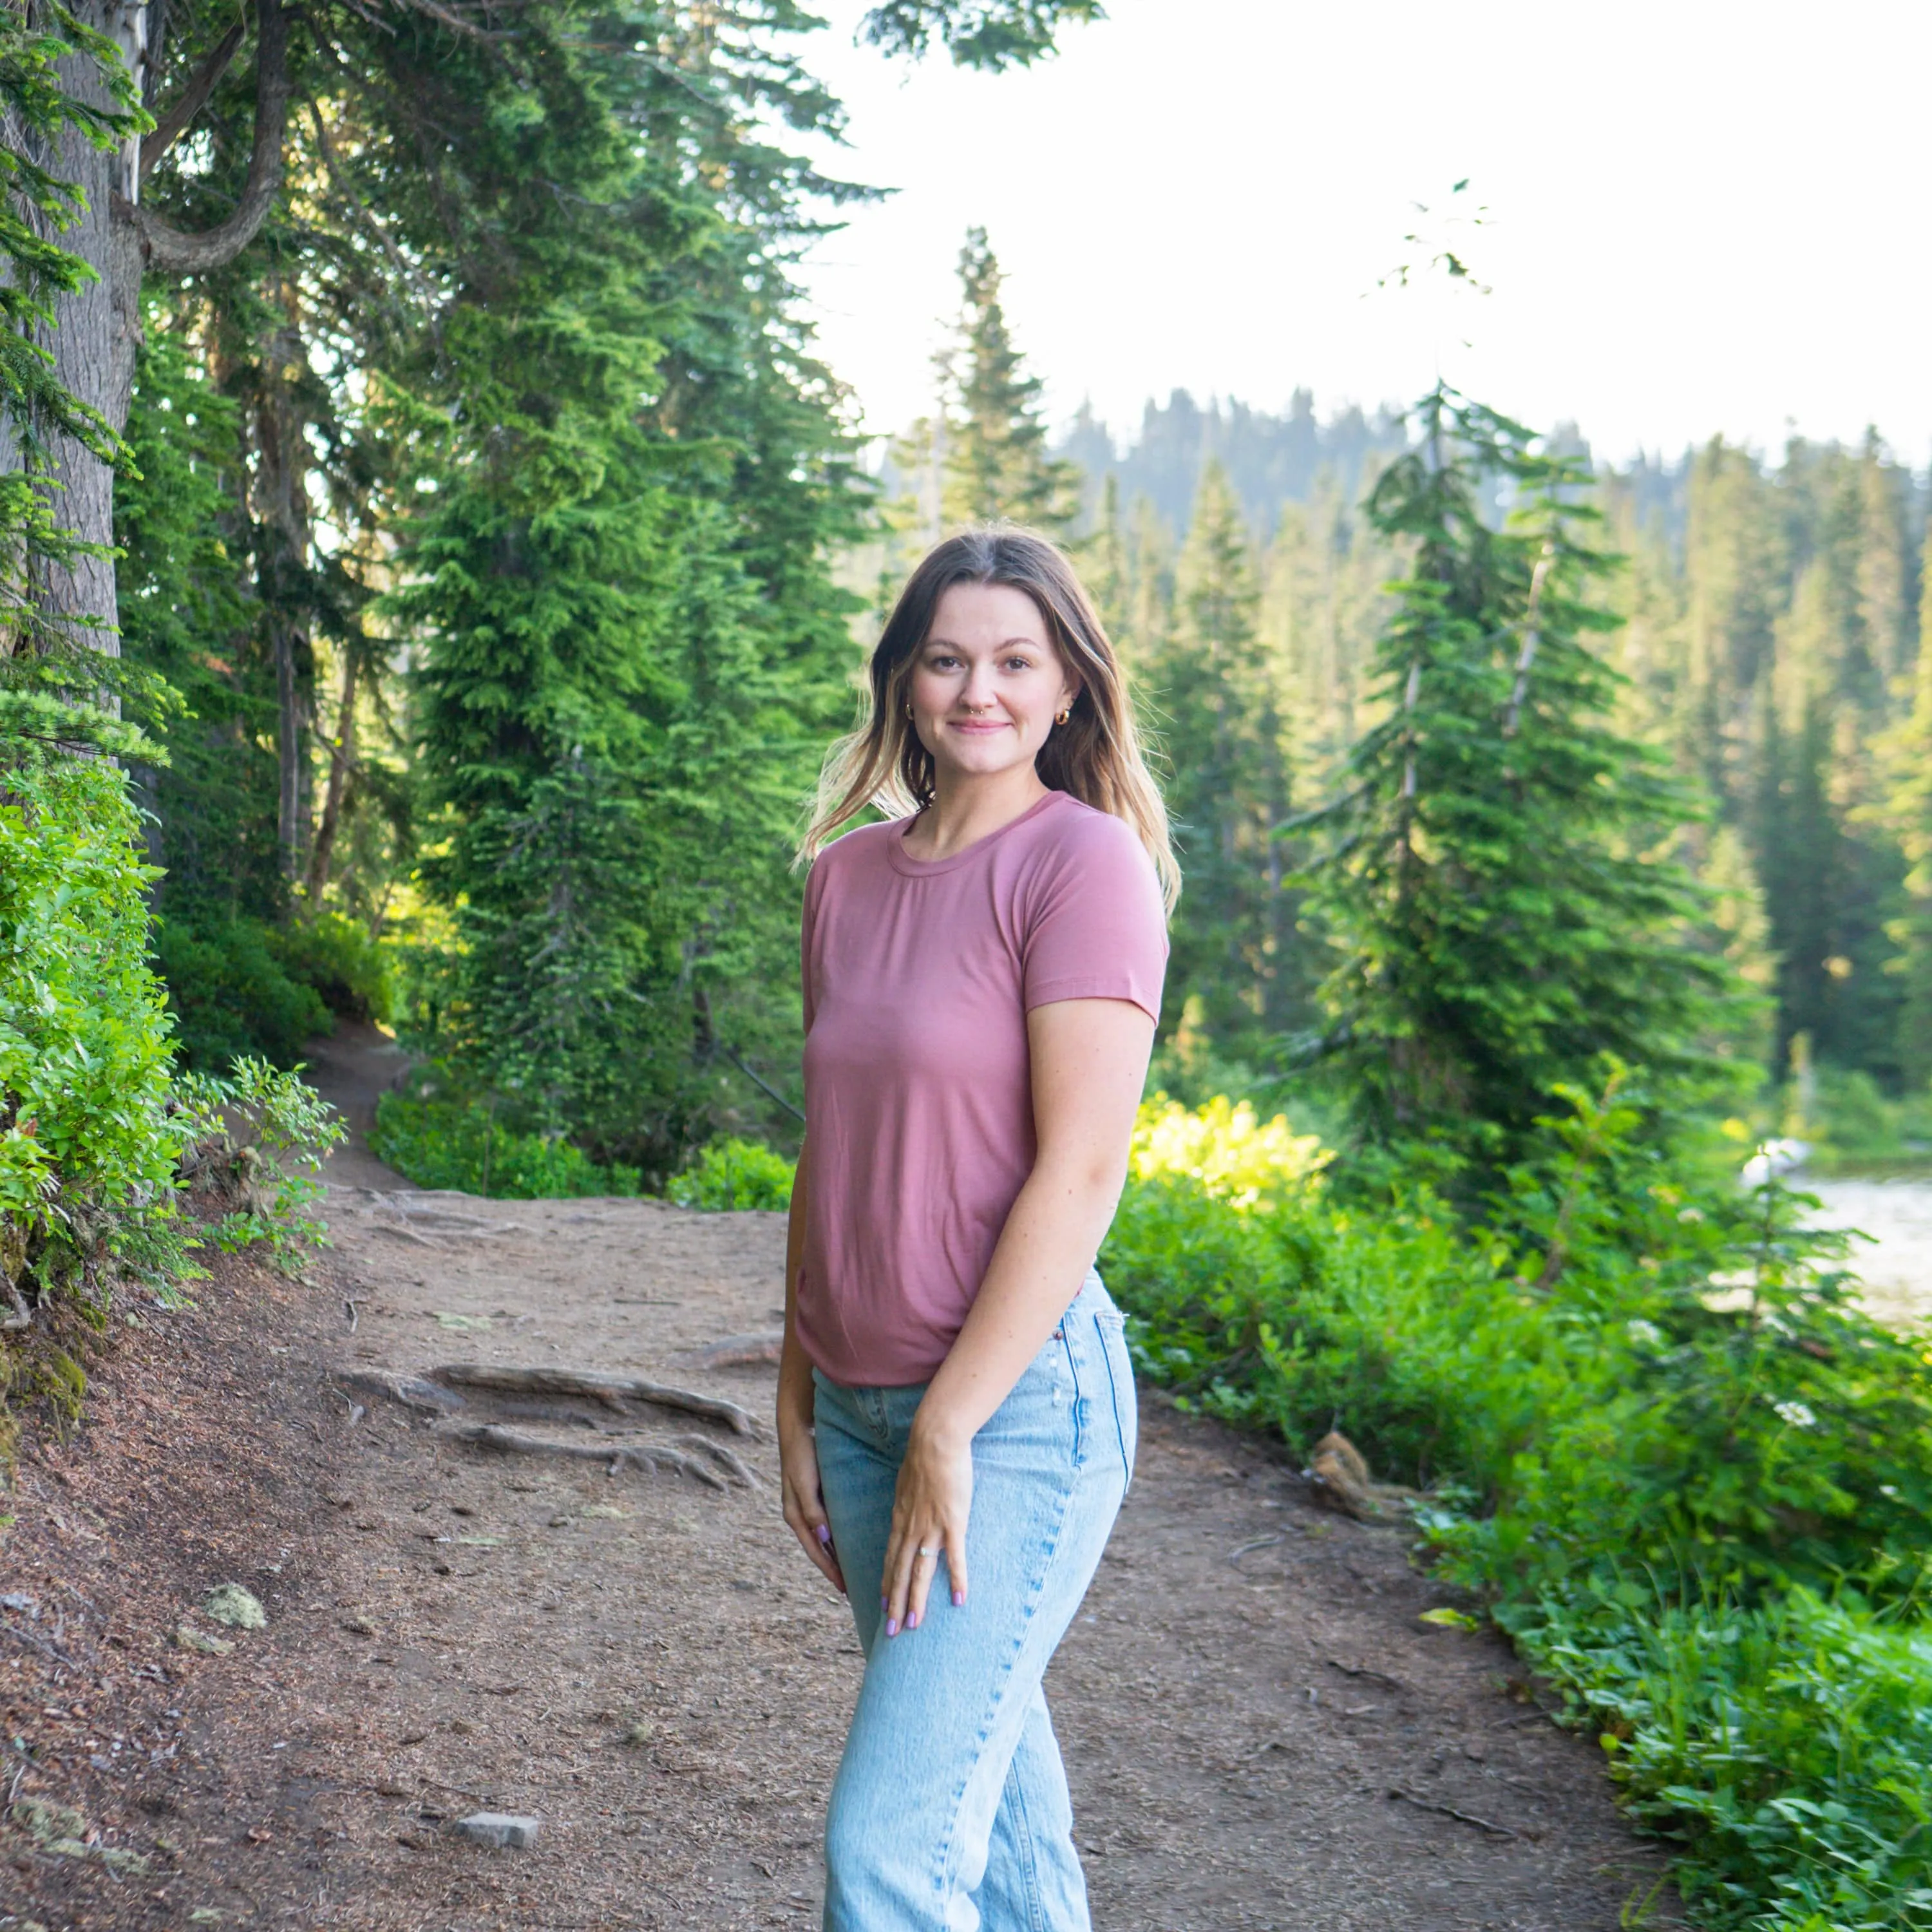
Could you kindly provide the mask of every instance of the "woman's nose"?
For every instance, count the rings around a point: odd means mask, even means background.
[[[962,702],[968,710],[980,710],[989,708],[996,700],[995,682],[989,668],[974,668],[970,673],[962,695]]]

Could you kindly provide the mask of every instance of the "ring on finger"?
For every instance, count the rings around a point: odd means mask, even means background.
[[[923,1558],[936,1559],[941,1552],[939,1547],[921,1546],[917,1548],[916,1556]]]

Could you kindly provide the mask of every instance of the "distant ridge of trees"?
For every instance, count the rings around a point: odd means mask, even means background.
[[[1273,530],[1286,504],[1306,502],[1324,481],[1352,504],[1378,470],[1408,447],[1402,418],[1384,407],[1370,415],[1354,405],[1344,406],[1324,422],[1316,416],[1312,390],[1297,388],[1284,411],[1276,414],[1237,400],[1210,398],[1204,407],[1185,388],[1176,388],[1164,404],[1148,400],[1136,436],[1121,448],[1108,428],[1084,404],[1058,446],[1058,454],[1078,464],[1086,477],[1085,508],[1090,523],[1096,515],[1107,480],[1112,478],[1124,506],[1144,497],[1176,538],[1186,530],[1205,470],[1218,463],[1251,528],[1262,534]]]

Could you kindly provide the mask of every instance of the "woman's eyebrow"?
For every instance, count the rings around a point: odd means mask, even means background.
[[[1004,650],[1019,645],[1035,650],[1046,648],[1042,640],[1022,634],[1006,638],[993,648]],[[936,636],[928,636],[922,648],[940,648],[957,651],[967,648],[949,640]]]

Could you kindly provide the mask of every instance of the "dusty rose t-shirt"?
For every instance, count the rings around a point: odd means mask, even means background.
[[[798,1334],[808,1357],[831,1378],[850,1385],[905,1386],[929,1380],[956,1339],[1036,1153],[1025,1015],[1034,1006],[1087,997],[1128,1000],[1157,1019],[1167,950],[1163,904],[1150,860],[1126,823],[1054,791],[1017,819],[950,859],[922,862],[904,851],[905,820],[868,826],[844,836],[820,854],[806,884],[802,930],[808,1193],[806,1249],[798,1285]]]

